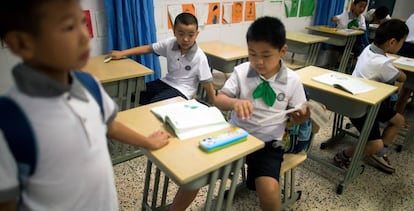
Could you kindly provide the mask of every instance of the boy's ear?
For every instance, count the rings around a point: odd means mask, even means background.
[[[34,53],[34,43],[33,39],[29,34],[24,32],[13,31],[8,33],[7,33],[5,37],[5,42],[13,53],[25,60],[32,58],[32,57]]]
[[[288,45],[286,43],[280,50],[281,57],[284,57],[288,49]]]

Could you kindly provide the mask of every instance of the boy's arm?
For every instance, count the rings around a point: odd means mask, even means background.
[[[206,90],[208,98],[209,98],[209,103],[213,104],[214,105],[215,103],[216,93],[214,89],[213,83],[210,81],[203,84],[204,91],[205,90]]]
[[[151,45],[142,45],[144,46],[140,46],[124,50],[120,51],[115,50],[110,53],[107,57],[112,57],[112,59],[120,59],[127,56],[134,55],[138,55],[151,53],[153,52],[152,47]]]
[[[339,22],[339,18],[337,16],[333,16],[332,18],[331,16],[331,21],[335,23],[338,23]]]
[[[396,80],[397,82],[401,82],[402,83],[406,81],[407,77],[405,73],[403,72],[405,71],[400,70],[399,69],[400,73],[397,79]]]
[[[167,139],[171,137],[171,135],[164,131],[157,131],[146,137],[134,131],[126,126],[122,123],[118,121],[114,120],[109,126],[108,132],[108,136],[121,142],[143,148],[151,150],[155,150],[160,148],[168,144],[169,140]]]
[[[11,201],[0,202],[0,210],[5,211],[16,211],[17,209],[17,204],[16,200],[9,200]]]

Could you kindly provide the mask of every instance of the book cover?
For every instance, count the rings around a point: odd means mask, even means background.
[[[347,92],[355,95],[358,94],[367,92],[372,90],[376,88],[375,87],[355,78],[353,78],[344,74],[330,73],[326,73],[328,74],[323,74],[319,76],[313,77],[312,79],[321,83],[329,85]]]
[[[392,62],[395,64],[398,64],[403,66],[414,67],[414,59],[410,58],[402,57],[400,57]]]

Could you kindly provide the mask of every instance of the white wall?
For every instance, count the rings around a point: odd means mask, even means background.
[[[414,6],[412,5],[413,1],[411,0],[396,0],[392,16],[393,17],[405,19],[408,19],[409,16],[414,13]]]

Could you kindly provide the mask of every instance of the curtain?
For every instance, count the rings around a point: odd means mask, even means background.
[[[150,44],[156,42],[156,33],[153,0],[105,0],[105,4],[107,13],[108,29],[108,52],[112,50],[122,50],[138,46]],[[130,58],[153,70],[155,74],[145,77],[146,81],[151,81],[160,78],[161,74],[161,69],[159,59],[155,54],[145,54],[147,55],[131,56]]]
[[[334,23],[332,23],[331,18],[333,16],[343,13],[344,9],[345,0],[317,0],[316,13],[315,11],[314,25],[327,25],[331,27],[334,27]]]

